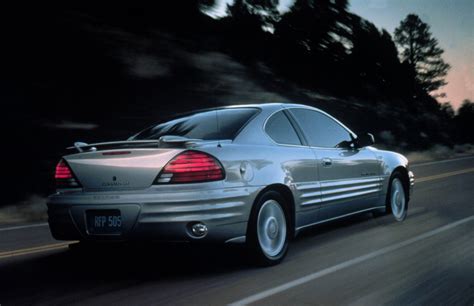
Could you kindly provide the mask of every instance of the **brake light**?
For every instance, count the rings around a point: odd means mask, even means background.
[[[66,162],[62,159],[58,162],[58,163],[55,170],[55,174],[56,186],[60,188],[74,187],[78,187],[80,186],[78,182],[75,178],[72,172],[72,171]]]
[[[159,184],[164,183],[190,183],[216,181],[224,179],[224,171],[220,163],[213,157],[206,153],[195,151],[185,151],[174,158],[165,166],[157,178],[155,182]]]

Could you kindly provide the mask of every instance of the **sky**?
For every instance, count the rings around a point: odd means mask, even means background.
[[[349,10],[354,13],[374,23],[377,27],[382,28],[393,34],[394,30],[409,13],[416,13],[422,20],[430,25],[433,36],[438,39],[440,47],[445,50],[443,57],[452,67],[448,74],[447,79],[448,84],[439,91],[447,94],[447,98],[439,98],[440,102],[450,102],[456,110],[465,98],[474,101],[474,0],[349,0]],[[230,3],[234,0],[217,0],[216,16],[225,14],[226,3]],[[279,11],[285,12],[294,0],[280,0]]]
[[[454,108],[458,108],[464,99],[474,100],[474,0],[352,0],[350,4],[349,10],[358,15],[373,22],[377,27],[385,29],[393,34],[394,30],[408,13],[414,13],[431,26],[431,31],[434,37],[438,39],[440,47],[445,50],[443,57],[452,67],[447,76],[448,85],[440,89],[445,92],[448,97],[439,99],[440,102],[450,101]]]

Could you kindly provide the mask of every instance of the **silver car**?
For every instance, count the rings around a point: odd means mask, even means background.
[[[100,241],[129,241],[133,240],[244,243],[250,248],[258,264],[271,265],[280,262],[287,252],[289,241],[304,228],[362,212],[391,213],[397,222],[404,220],[414,178],[405,157],[397,153],[379,150],[371,146],[375,142],[371,134],[358,136],[337,120],[321,110],[303,104],[271,104],[236,106],[199,111],[147,128],[125,141],[90,144],[75,143],[72,154],[64,156],[56,167],[57,192],[48,198],[49,225],[53,236],[61,240]]]

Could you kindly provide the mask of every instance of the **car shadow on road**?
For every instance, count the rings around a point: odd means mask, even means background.
[[[143,245],[135,244],[133,245],[115,245],[69,249],[22,258],[11,258],[0,263],[0,303],[28,304],[40,301],[46,301],[50,298],[60,304],[73,302],[70,298],[65,300],[58,300],[58,296],[86,296],[103,292],[112,291],[145,282],[174,281],[194,279],[199,279],[204,276],[210,277],[242,269],[249,265],[242,259],[246,252],[244,248],[227,246],[178,244],[163,244]]]
[[[97,294],[121,289],[147,282],[158,282],[177,281],[194,279],[199,280],[232,273],[238,271],[247,271],[254,268],[248,259],[247,249],[241,246],[221,245],[205,245],[185,243],[181,244],[169,244],[93,245],[85,247],[74,247],[68,250],[57,251],[31,256],[19,257],[0,262],[0,302],[13,302],[23,304],[27,304],[50,298],[59,304],[72,302],[71,297]],[[308,238],[320,239],[345,228],[354,226],[371,227],[376,225],[368,221],[372,219],[371,214],[364,214],[317,226],[303,232],[296,240],[296,245]],[[391,222],[384,217],[376,220],[377,223]],[[65,300],[58,300],[58,292],[63,292]]]
[[[374,217],[374,214],[370,213],[363,213],[341,218],[332,221],[319,224],[303,229],[299,234],[295,240],[304,240],[310,237],[314,237],[319,236],[323,237],[328,234],[332,233],[336,233],[336,235],[338,231],[343,231],[349,228],[356,228],[356,227],[360,230],[367,229],[379,225],[387,225],[393,223],[391,217],[386,215]]]

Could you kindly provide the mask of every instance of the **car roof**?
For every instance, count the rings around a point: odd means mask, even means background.
[[[314,107],[307,105],[294,103],[278,102],[274,102],[270,103],[252,104],[238,104],[220,107],[219,108],[219,109],[226,108],[234,108],[253,107],[260,108],[263,110],[274,110],[291,107],[298,107],[309,108],[318,109]]]
[[[247,104],[226,106],[222,108],[230,108],[253,107],[258,108],[262,110],[262,111],[258,116],[253,118],[249,124],[241,131],[237,137],[246,141],[248,141],[252,138],[257,139],[259,142],[262,138],[262,136],[256,137],[256,131],[265,135],[266,137],[266,133],[264,133],[262,128],[265,124],[267,119],[274,113],[280,110],[292,108],[303,108],[317,111],[327,116],[335,121],[345,129],[349,133],[354,137],[357,138],[357,135],[350,129],[337,119],[332,116],[324,111],[315,107],[307,105],[294,103],[263,103],[261,104]]]
[[[273,102],[269,103],[259,103],[247,104],[237,104],[221,106],[206,108],[193,110],[193,111],[181,113],[179,116],[184,115],[191,114],[204,111],[217,110],[237,108],[258,108],[262,110],[269,111],[277,110],[285,108],[296,107],[316,109],[321,111],[321,110],[312,106],[301,104],[294,103],[278,102]]]

